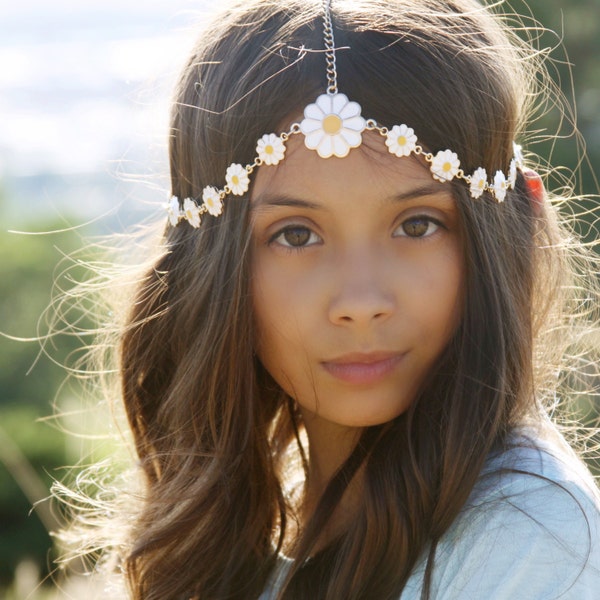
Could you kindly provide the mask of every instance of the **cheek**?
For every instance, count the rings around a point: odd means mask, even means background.
[[[464,297],[464,272],[462,254],[456,250],[445,260],[441,260],[436,269],[437,277],[433,277],[428,293],[424,293],[423,297],[428,304],[431,316],[431,322],[432,334],[437,340],[440,345],[445,346],[455,331],[461,319]]]
[[[273,369],[280,367],[290,353],[301,344],[301,332],[303,328],[302,313],[297,306],[298,291],[284,275],[281,271],[273,268],[256,259],[253,265],[253,273],[251,289],[256,336],[256,350],[259,357],[267,369],[274,376]]]
[[[253,272],[251,290],[255,332],[255,348],[261,360],[270,335],[270,325],[277,320],[277,315],[274,311],[277,307],[279,303],[274,299],[269,289],[265,287],[265,282],[264,278],[260,276],[260,272],[254,267]]]
[[[413,262],[411,270],[404,279],[400,292],[408,323],[408,327],[415,327],[414,332],[419,336],[422,348],[430,354],[442,351],[455,331],[461,319],[463,304],[464,270],[462,255],[457,242],[447,246],[444,252],[428,255],[426,260]]]
[[[299,386],[305,381],[310,379],[310,370],[303,358],[305,354],[305,346],[302,338],[298,321],[285,310],[286,305],[277,294],[270,294],[269,290],[256,286],[253,299],[256,336],[255,350],[257,356],[264,367],[278,385],[292,398],[296,398]]]
[[[284,269],[278,257],[259,254],[252,262],[252,282],[251,287],[255,332],[255,351],[262,364],[271,376],[286,393],[293,398],[313,398],[312,383],[314,379],[310,358],[318,354],[319,344],[324,331],[323,327],[321,306],[324,285],[322,281],[315,282],[320,276],[317,269],[295,268],[288,259]]]
[[[257,336],[261,344],[266,344],[268,339],[281,338],[295,345],[301,342],[302,338],[310,339],[311,332],[314,328],[314,323],[320,313],[324,284],[316,268],[309,269],[304,265],[297,266],[300,261],[284,260],[258,252],[252,263],[252,280],[251,289]]]

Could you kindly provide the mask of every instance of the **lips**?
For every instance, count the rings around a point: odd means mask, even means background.
[[[352,353],[341,356],[329,361],[321,362],[324,369],[333,377],[343,382],[355,385],[370,385],[382,380],[393,373],[405,355],[404,353],[376,352],[370,353]]]

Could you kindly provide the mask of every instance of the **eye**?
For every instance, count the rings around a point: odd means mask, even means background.
[[[395,232],[395,236],[411,237],[414,238],[428,237],[437,231],[442,225],[437,219],[427,215],[417,215],[404,220]]]
[[[301,248],[320,242],[320,237],[307,227],[299,225],[291,225],[283,228],[273,235],[269,241],[272,243],[276,243],[289,248]]]

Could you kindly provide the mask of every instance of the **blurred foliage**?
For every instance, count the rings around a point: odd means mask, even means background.
[[[600,49],[600,2],[596,0],[509,0],[501,7],[501,12],[508,7],[523,16],[520,36],[531,41],[544,59],[545,66],[554,82],[560,86],[564,101],[557,106],[545,105],[534,114],[529,143],[527,147],[555,167],[565,167],[561,177],[575,171],[577,179],[569,181],[577,194],[598,194],[600,191],[596,177],[600,161]],[[519,29],[518,24],[511,18],[509,23]],[[587,156],[581,155],[584,148]],[[565,182],[559,178],[558,183]],[[487,1],[494,4],[494,0]]]
[[[526,148],[549,160],[554,165],[561,165],[578,174],[578,193],[597,194],[599,190],[593,172],[600,164],[600,13],[599,0],[527,0],[511,0],[510,4],[516,12],[525,15],[525,26],[537,25],[558,32],[523,31],[522,35],[536,38],[535,44],[543,52],[554,47],[546,64],[553,79],[560,84],[568,105],[577,106],[577,127],[586,141],[589,163],[581,163],[575,126],[564,108],[549,106],[537,115],[533,126],[534,132]],[[10,453],[29,468],[37,486],[33,493],[38,498],[49,494],[49,484],[53,478],[62,479],[60,467],[77,463],[80,457],[60,430],[43,420],[53,412],[52,404],[66,375],[64,368],[60,366],[81,343],[73,336],[59,335],[48,342],[52,361],[42,352],[38,342],[19,342],[0,336],[0,435],[0,449],[4,456]],[[48,235],[18,235],[0,231],[0,332],[20,338],[33,338],[46,332],[45,324],[38,332],[36,325],[50,302],[50,291],[55,280],[65,287],[70,285],[65,275],[55,270],[62,257],[81,247],[82,242],[77,232],[72,230]],[[9,582],[17,565],[33,561],[44,576],[51,567],[52,541],[40,519],[43,510],[33,511],[22,482],[0,461],[0,589]],[[63,230],[65,223],[36,223],[33,215],[28,230]],[[8,200],[0,195],[0,222],[6,222],[2,217],[2,207]],[[555,145],[553,135],[557,130],[563,138]],[[565,184],[559,173],[558,185]]]
[[[61,365],[79,344],[72,336],[60,335],[50,341],[52,360],[40,353],[41,343],[32,339],[47,332],[44,322],[38,332],[37,324],[49,303],[56,266],[63,256],[82,246],[81,239],[75,231],[44,235],[13,234],[3,231],[0,236],[0,330],[4,335],[0,337],[0,465],[0,586],[10,580],[17,565],[25,559],[34,560],[44,576],[50,563],[52,541],[46,529],[56,524],[47,501],[32,511],[32,502],[49,496],[49,487],[53,479],[62,477],[59,468],[77,461],[61,431],[43,420],[53,413],[52,403],[67,373]],[[54,231],[66,227],[63,223],[30,224],[28,230]],[[18,341],[5,337],[31,338],[31,341]],[[7,199],[0,198],[0,208]]]

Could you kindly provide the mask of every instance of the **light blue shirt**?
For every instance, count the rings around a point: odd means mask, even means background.
[[[561,444],[545,442],[524,436],[517,439],[519,446],[487,460],[484,470],[463,510],[437,545],[431,585],[431,600],[600,600],[600,495],[588,472]],[[426,560],[425,556],[415,567],[401,595],[399,600],[420,600]],[[291,560],[282,558],[269,586],[259,600],[273,600],[291,564]]]

